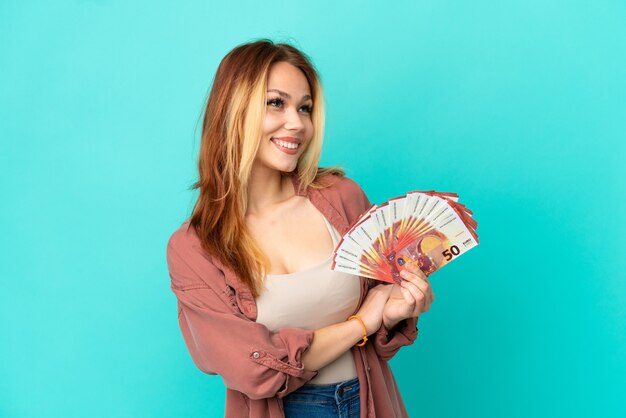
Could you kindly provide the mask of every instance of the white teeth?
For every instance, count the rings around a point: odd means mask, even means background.
[[[299,144],[294,143],[294,144],[287,142],[282,141],[277,139],[274,139],[274,143],[275,142],[281,146],[287,148],[291,149],[295,149],[298,148]]]

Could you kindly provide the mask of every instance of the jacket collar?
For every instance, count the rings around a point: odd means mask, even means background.
[[[291,174],[292,181],[296,195],[301,196],[306,196],[312,203],[329,221],[337,230],[342,236],[350,226],[348,220],[343,217],[335,207],[341,200],[341,196],[336,188],[328,188],[316,189],[311,187],[307,187],[299,192],[298,189],[301,183],[299,177],[297,169]]]

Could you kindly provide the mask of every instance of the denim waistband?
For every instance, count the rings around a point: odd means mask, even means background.
[[[329,384],[321,384],[307,383],[283,398],[284,409],[286,418],[316,417],[353,418],[360,416],[360,387],[358,377],[340,382]]]
[[[338,401],[342,399],[351,398],[354,396],[359,394],[360,387],[358,377],[340,382],[328,384],[315,384],[307,383],[289,395],[293,398],[303,395],[316,396],[324,398],[334,399]]]

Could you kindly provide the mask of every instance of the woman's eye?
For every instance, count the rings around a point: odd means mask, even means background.
[[[284,103],[284,101],[282,99],[278,98],[274,99],[272,99],[267,102],[267,104],[273,105],[274,104],[278,104],[282,106]]]
[[[267,101],[267,104],[275,107],[279,107],[283,106],[285,102],[282,98],[276,98]],[[301,107],[302,110],[303,108],[306,113],[311,113],[312,111],[312,106],[310,105],[305,105]]]

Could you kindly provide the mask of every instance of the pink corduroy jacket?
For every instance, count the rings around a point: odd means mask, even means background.
[[[255,300],[248,288],[233,271],[205,252],[202,248],[198,237],[187,220],[168,239],[166,254],[172,289],[177,299],[179,324],[185,343],[196,366],[206,374],[219,374],[227,387],[225,417],[284,418],[282,398],[294,391],[316,376],[317,371],[304,370],[301,361],[302,355],[310,347],[315,331],[297,328],[284,328],[276,332],[269,331],[267,327],[256,322],[257,311]],[[384,418],[408,416],[402,398],[388,362],[402,346],[413,344],[417,336],[417,318],[411,318],[401,322],[389,332],[383,325],[362,347],[352,346],[352,351],[360,384],[361,418],[379,417]],[[298,191],[299,182],[296,174],[291,176],[296,192],[301,196],[306,196],[341,234],[345,233],[353,222],[372,205],[360,186],[348,177],[327,174],[324,178],[325,188]],[[379,283],[362,277],[359,308],[369,288]]]

